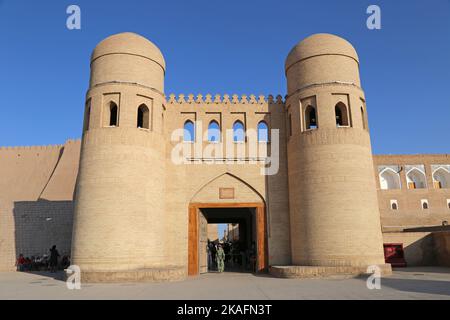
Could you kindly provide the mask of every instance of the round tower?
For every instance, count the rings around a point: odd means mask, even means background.
[[[166,229],[164,196],[165,188],[165,142],[163,131],[165,61],[159,49],[147,39],[132,33],[121,33],[110,37],[99,43],[92,54],[90,85],[86,98],[81,157],[75,196],[75,208],[72,250],[72,262],[80,267],[82,279],[89,282],[106,281],[169,279],[184,277],[184,271],[171,267],[167,260],[164,240]]]
[[[286,100],[288,147],[288,162],[292,261],[294,265],[310,266],[353,267],[361,269],[371,265],[384,265],[383,244],[374,173],[371,147],[364,93],[360,84],[358,55],[350,43],[339,37],[328,34],[316,34],[307,38],[295,46],[288,55],[285,66],[288,89],[288,95]]]

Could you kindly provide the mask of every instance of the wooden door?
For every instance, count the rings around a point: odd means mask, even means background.
[[[265,210],[264,206],[257,206],[256,209],[256,224],[257,256],[257,272],[262,272],[267,271],[268,264],[266,251],[267,249],[267,238],[266,223]]]
[[[267,219],[265,211],[265,207],[263,203],[191,203],[189,207],[188,244],[188,275],[193,276],[197,275],[201,272],[200,263],[207,267],[207,258],[206,245],[200,244],[200,238],[205,237],[207,243],[207,226],[204,230],[205,236],[200,236],[201,230],[201,221],[199,221],[205,217],[200,218],[200,208],[241,208],[243,207],[256,209],[257,256],[257,271],[262,272],[267,271],[268,265],[268,257],[267,253],[268,249],[267,240],[267,228],[266,230]],[[199,255],[203,255],[203,251],[206,257],[201,259]],[[199,261],[204,261],[206,259],[204,263]]]
[[[198,257],[198,213],[199,209],[195,206],[189,206],[189,219],[188,242],[188,275],[192,276],[197,275],[199,270]]]
[[[208,238],[208,234],[207,230],[208,228],[208,224],[207,220],[201,210],[199,210],[199,265],[199,272],[200,274],[209,272],[208,271],[208,259],[207,252]]]

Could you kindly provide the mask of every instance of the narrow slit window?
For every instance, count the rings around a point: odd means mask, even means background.
[[[110,105],[110,115],[109,126],[117,126],[118,122],[118,109],[117,105],[113,102],[111,102]]]
[[[361,112],[362,126],[365,131],[367,127],[366,123],[365,114],[363,107],[360,108]]]
[[[289,128],[288,127],[289,136],[292,136],[292,117],[290,113],[288,116],[288,126]]]
[[[84,124],[84,131],[88,131],[90,126],[90,121],[91,107],[89,103],[86,109]]]

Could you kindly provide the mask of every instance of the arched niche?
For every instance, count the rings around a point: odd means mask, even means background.
[[[427,187],[426,178],[425,172],[420,169],[416,167],[411,168],[408,172],[407,170],[406,176],[408,185],[408,189],[423,189]]]
[[[383,190],[397,189],[401,189],[401,182],[400,178],[399,173],[394,170],[391,168],[386,168],[380,172],[379,176],[380,184],[380,188]]]
[[[439,167],[433,171],[433,183],[434,181],[435,188],[442,189],[440,188],[445,189],[450,188],[450,171],[447,169],[443,167]]]

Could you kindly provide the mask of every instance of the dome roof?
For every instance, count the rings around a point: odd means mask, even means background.
[[[91,61],[93,61],[99,57],[104,55],[121,53],[142,56],[151,60],[157,63],[165,70],[165,60],[159,48],[146,38],[134,33],[126,32],[113,35],[105,39],[98,44],[94,50],[91,57]]]
[[[356,51],[352,45],[346,40],[333,34],[314,34],[299,42],[290,52],[287,57],[285,65],[286,70],[295,63],[301,60],[318,55],[341,55],[348,56],[354,59],[359,63],[359,59]]]

